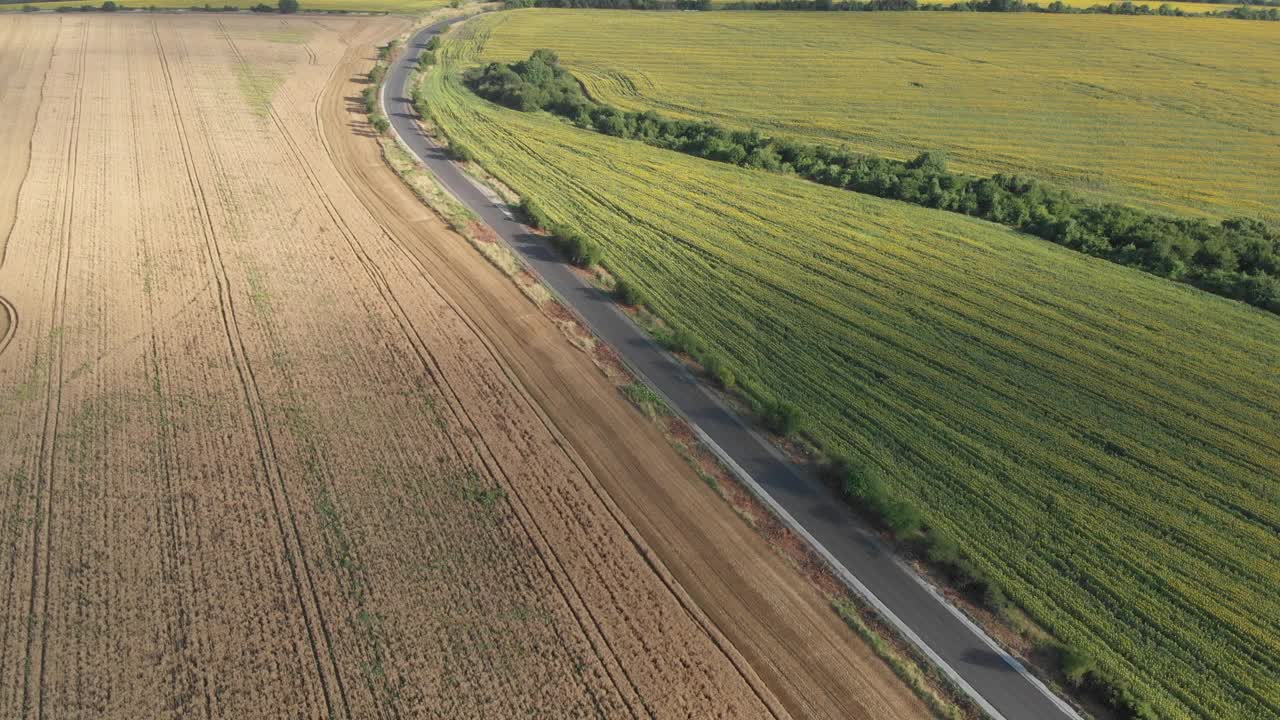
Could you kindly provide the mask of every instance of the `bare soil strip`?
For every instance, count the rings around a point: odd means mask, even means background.
[[[31,157],[22,173],[0,172],[0,206],[13,207],[0,293],[20,315],[0,356],[0,717],[555,717],[922,717],[925,711],[806,585],[715,497],[514,288],[425,211],[380,163],[368,128],[347,110],[359,97],[352,79],[371,65],[373,44],[403,29],[402,20],[76,14],[56,17],[0,16],[0,67],[7,72],[5,105],[20,109],[0,127],[3,158]]]

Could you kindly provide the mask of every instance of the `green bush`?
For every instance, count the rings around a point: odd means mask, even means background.
[[[571,262],[581,267],[588,268],[598,263],[602,255],[602,249],[596,243],[570,227],[553,224],[545,228],[550,233],[552,241]]]
[[[920,531],[923,525],[923,517],[919,510],[909,501],[898,499],[889,499],[882,508],[882,516],[885,523],[900,537],[910,536]]]
[[[869,512],[900,537],[908,537],[921,531],[924,526],[924,516],[915,505],[906,499],[895,497],[880,466],[870,463],[858,463],[845,459],[839,459],[830,464],[829,474],[833,474],[840,483],[848,499]],[[932,557],[933,552],[958,566],[964,562],[956,545],[940,536],[933,540],[929,551]]]
[[[378,49],[378,59],[384,61],[389,60],[399,49],[401,45],[401,41],[399,39],[395,39]]]
[[[451,139],[447,151],[450,158],[457,161],[464,162],[469,162],[473,160],[474,156],[466,146],[455,140]]]
[[[878,467],[867,463],[856,463],[847,459],[839,459],[833,464],[837,476],[847,497],[877,510],[881,507],[883,499],[887,497],[887,492],[881,471]]]
[[[926,554],[931,562],[949,568],[959,568],[963,560],[959,546],[950,538],[934,530],[929,536]]]
[[[521,198],[518,208],[523,219],[531,227],[547,230],[549,223],[546,217],[537,206],[529,197],[526,196]]]
[[[790,402],[778,400],[774,400],[766,403],[761,410],[762,419],[766,427],[771,431],[780,435],[788,436],[799,430],[801,422],[801,416],[799,408]]]
[[[661,346],[670,351],[697,356],[704,349],[701,341],[694,335],[682,329],[660,329],[654,332],[655,338]]]
[[[972,576],[975,578],[974,582],[980,584],[983,588],[981,599],[985,606],[1003,616],[1008,609],[1012,606],[1012,602],[1002,587],[998,585],[983,574],[970,564]]]
[[[734,387],[736,379],[731,368],[728,367],[722,356],[718,354],[707,352],[701,360],[705,370],[723,389],[730,390]]]
[[[651,418],[659,416],[668,416],[672,414],[671,410],[662,399],[649,386],[642,382],[637,381],[623,387],[622,391],[625,396]]]
[[[386,117],[379,113],[375,113],[370,116],[370,122],[375,132],[381,135],[387,133],[390,128],[390,123]]]
[[[719,371],[716,377],[723,389],[728,390],[732,390],[736,385],[736,376],[730,367],[722,367]]]
[[[1088,675],[1096,670],[1095,660],[1083,649],[1070,645],[1065,645],[1060,648],[1060,662],[1063,673],[1073,685],[1079,687],[1084,683]]]
[[[623,279],[618,279],[614,289],[614,294],[616,299],[623,304],[631,306],[640,306],[645,304],[644,296],[641,290],[633,283],[629,283]]]
[[[572,262],[582,268],[590,268],[598,265],[603,257],[603,247],[596,242],[577,232],[572,232],[564,242],[565,248]]]

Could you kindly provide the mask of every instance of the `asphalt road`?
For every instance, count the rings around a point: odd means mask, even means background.
[[[407,81],[427,40],[457,20],[445,20],[418,31],[389,70],[383,92],[383,106],[396,133],[458,200],[471,209],[516,251],[535,272],[608,344],[692,423],[738,473],[801,534],[807,536],[853,589],[862,594],[994,718],[1042,720],[1080,718],[924,583],[864,525],[820,479],[789,462],[708,391],[686,368],[655,344],[620,311],[607,295],[574,275],[544,239],[513,219],[507,207],[490,199],[422,131],[408,97]]]

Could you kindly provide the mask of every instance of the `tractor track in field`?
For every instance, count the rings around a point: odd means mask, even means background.
[[[517,487],[496,460],[496,455],[485,441],[480,425],[469,413],[455,389],[440,380],[444,375],[442,368],[427,344],[407,320],[408,314],[356,235],[329,201],[285,124],[273,108],[269,114],[289,146],[297,165],[305,175],[371,280],[396,318],[405,339],[409,342],[424,370],[442,396],[448,398],[449,411],[471,431],[466,433],[474,452],[482,458],[489,476],[502,479],[503,485],[521,508],[517,515],[525,533],[535,545],[548,572],[557,582],[558,590],[566,605],[572,608],[581,629],[591,642],[598,660],[608,671],[615,688],[622,695],[634,700],[626,704],[632,717],[638,718],[635,705],[644,705],[642,694],[607,638],[607,634],[580,591],[570,583],[568,588],[559,579],[567,576],[565,564],[555,551]],[[426,271],[410,254],[406,253],[384,229],[382,235],[427,277]],[[317,125],[317,132],[332,160],[333,154],[322,128]],[[316,99],[317,123],[319,119],[321,96]],[[335,67],[329,79],[331,83],[340,65]]]
[[[168,557],[166,570],[171,581],[193,589],[197,585],[189,558],[184,557],[183,548],[190,546],[191,536],[187,518],[180,500],[179,483],[171,469],[175,461],[171,434],[172,420],[163,400],[162,373],[164,362],[158,347],[156,328],[157,315],[153,293],[144,293],[148,332],[148,358],[153,376],[154,411],[158,419],[157,447],[158,463],[167,499],[164,510],[167,515],[166,534]],[[185,649],[190,645],[192,632],[191,619],[193,612],[190,598],[184,593],[179,593],[175,645],[179,646],[188,665],[194,666],[194,662]],[[206,720],[212,720],[214,703],[206,676],[199,683],[199,693],[203,697]],[[139,243],[145,266],[151,266],[153,251],[144,232],[139,231]],[[137,124],[132,124],[130,132],[131,147],[135,157],[142,157],[142,142]],[[129,86],[130,107],[138,107],[139,101],[136,84],[131,82]],[[142,176],[140,172],[135,179],[135,189],[139,197],[145,196]],[[188,675],[186,693],[195,695],[196,680]],[[129,57],[131,76],[134,63],[133,50]],[[158,40],[155,49],[158,56],[161,51]],[[207,292],[210,282],[200,292]]]
[[[9,242],[17,212],[20,192],[30,167],[30,162],[32,139],[28,137],[22,172],[22,179],[17,182],[13,194],[11,208],[7,210],[8,214],[0,217],[0,268],[3,268]],[[4,351],[16,332],[18,323],[18,311],[9,300],[0,293],[0,355]],[[12,69],[8,68],[0,69],[0,76],[18,72],[26,59],[30,46],[29,33],[18,33],[24,40]],[[0,88],[0,104],[7,100],[8,87]],[[0,38],[0,42],[7,46],[10,34]],[[44,79],[41,79],[42,95]]]
[[[230,290],[230,280],[224,263],[202,183],[196,170],[190,143],[167,54],[154,20],[152,29],[171,101],[175,110],[176,128],[183,151],[184,166],[197,207],[208,260],[216,281],[222,320],[228,347],[238,376],[258,447],[258,455],[271,496],[277,526],[284,544],[296,596],[306,628],[309,644],[329,716],[334,717],[337,709],[331,685],[337,685],[338,699],[347,718],[351,717],[349,702],[333,652],[329,630],[325,623],[302,543],[298,522],[282,477],[264,407],[264,401],[245,347]],[[327,663],[323,659],[316,633],[321,635],[325,644],[324,653]]]
[[[64,373],[64,318],[68,283],[67,276],[70,262],[72,226],[76,195],[75,190],[85,72],[89,32],[86,24],[82,25],[72,114],[67,143],[68,163],[65,188],[60,196],[66,199],[63,208],[51,323],[48,337],[50,357],[44,427],[36,476],[35,521],[33,525],[32,566],[28,632],[23,687],[23,712],[35,704],[37,718],[43,718],[48,634],[49,589],[51,569],[54,486],[53,477],[56,461],[56,443],[61,411],[61,395]],[[36,655],[35,633],[29,629],[38,624],[40,639]],[[32,672],[37,675],[36,686],[32,687]],[[58,346],[55,360],[53,347],[55,339]],[[39,620],[35,614],[40,605]]]
[[[465,433],[474,453],[481,458],[487,475],[501,480],[518,509],[516,515],[524,532],[533,543],[566,606],[571,608],[581,630],[587,637],[598,660],[606,669],[617,692],[627,700],[626,706],[632,718],[653,717],[636,682],[631,676],[617,651],[609,642],[607,632],[578,587],[562,579],[568,577],[568,568],[556,551],[514,482],[507,474],[486,442],[481,427],[466,409],[455,388],[440,380],[445,376],[440,364],[427,344],[409,322],[408,313],[395,295],[382,271],[376,265],[356,234],[330,200],[285,122],[273,106],[268,105],[266,113],[287,147],[295,166],[306,180],[314,197],[337,228],[396,321],[406,342],[412,347],[426,374],[441,396],[448,399],[447,405],[455,420],[470,431]],[[248,63],[220,21],[220,32],[240,64],[247,68]],[[457,440],[450,434],[449,441],[461,455]],[[393,240],[383,231],[387,240]]]
[[[268,105],[267,115],[287,147],[294,164],[308,183],[314,197],[337,228],[399,326],[403,337],[413,349],[423,369],[441,396],[448,398],[447,405],[455,420],[470,430],[466,434],[476,455],[481,456],[487,475],[503,479],[503,485],[520,506],[517,516],[526,534],[534,544],[566,605],[572,609],[582,631],[589,638],[598,660],[608,671],[617,692],[628,699],[627,707],[633,718],[640,719],[635,707],[644,703],[635,682],[630,678],[616,651],[610,646],[604,629],[577,588],[562,582],[567,573],[564,564],[554,551],[516,487],[495,460],[495,455],[485,442],[480,427],[466,410],[455,389],[440,380],[444,374],[432,351],[408,320],[408,314],[392,290],[384,274],[373,261],[358,237],[329,198],[286,124],[274,107]],[[220,21],[221,34],[240,64],[247,68],[248,63]],[[463,455],[456,439],[451,435],[447,438],[456,451]]]
[[[25,141],[25,151],[22,163],[22,175],[12,187],[13,201],[7,215],[0,217],[0,224],[4,225],[0,235],[0,270],[4,267],[9,245],[16,222],[20,196],[30,171],[34,137],[34,124]],[[4,322],[0,337],[0,355],[2,355],[17,333],[19,325],[19,315],[16,307],[0,293],[0,322]],[[10,569],[6,583],[5,598],[12,598],[17,572],[17,543],[10,548]],[[29,49],[31,33],[20,32],[25,41],[12,71],[16,74],[20,71]],[[42,102],[52,59],[51,55],[41,74],[39,98]],[[0,648],[8,647],[11,625],[6,623],[3,636],[0,640]],[[8,656],[0,651],[0,677],[5,677]],[[60,18],[56,33],[61,34],[62,24]],[[7,88],[1,99],[9,100]]]

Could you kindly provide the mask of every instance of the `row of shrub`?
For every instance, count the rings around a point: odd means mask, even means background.
[[[378,95],[388,67],[390,62],[394,61],[401,47],[401,41],[396,39],[378,48],[377,60],[366,76],[368,83],[362,91],[361,96],[364,110],[374,131],[380,135],[387,133],[390,128],[390,123],[388,119],[380,110],[378,104]]]
[[[1280,21],[1280,10],[1275,7],[1264,8],[1253,7],[1243,5],[1224,11],[1216,12],[1211,14],[1217,16],[1228,17],[1236,19],[1276,21]]]
[[[417,62],[417,68],[419,72],[424,72],[431,66],[435,65],[437,60],[436,53],[442,43],[438,35],[433,35],[429,40],[419,56]]]
[[[1021,0],[970,0],[965,2],[933,3],[909,0],[743,0],[722,5],[722,9],[734,10],[795,11],[913,11],[1006,12],[1036,12],[1058,14],[1088,14],[1190,16],[1199,13],[1190,13],[1169,3],[1163,3],[1157,6],[1135,3],[1130,0],[1121,2],[1101,3],[1088,7],[1074,7],[1060,0],[1054,0],[1046,4]],[[1274,8],[1241,7],[1206,14],[1244,19],[1278,20],[1280,13]],[[1279,4],[1280,0],[1267,0]]]
[[[527,198],[522,200],[519,208],[527,223],[546,232],[554,245],[574,264],[583,268],[590,268],[601,264],[603,260],[603,246],[572,228],[554,223]],[[464,150],[460,150],[452,143],[454,158],[464,160],[469,159],[469,154]]]
[[[713,122],[671,119],[650,111],[625,111],[590,100],[575,77],[560,66],[556,53],[542,48],[523,61],[472,68],[464,74],[464,82],[483,98],[523,111],[548,110],[584,128],[707,159],[775,172],[790,173],[822,184],[990,220],[1076,250],[1182,282],[1280,314],[1280,232],[1258,219],[1235,218],[1213,223],[1205,219],[1162,215],[1115,203],[1097,203],[1025,176],[999,174],[985,178],[948,171],[945,155],[928,151],[906,162],[747,131],[732,130]]]
[[[1072,7],[1061,0],[1054,0],[1047,5],[1021,0],[973,0],[949,3],[923,3],[918,0],[742,0],[713,7],[711,0],[505,0],[506,9],[531,8],[583,8],[637,10],[690,10],[707,11],[715,9],[731,10],[794,11],[915,11],[1008,12],[1039,12],[1061,14],[1092,13],[1119,15],[1152,15],[1179,16],[1196,15],[1166,2],[1156,7],[1127,0],[1083,8]],[[1241,19],[1280,20],[1280,0],[1264,0],[1257,3],[1208,14]],[[1256,5],[1267,5],[1271,7],[1262,9]]]

